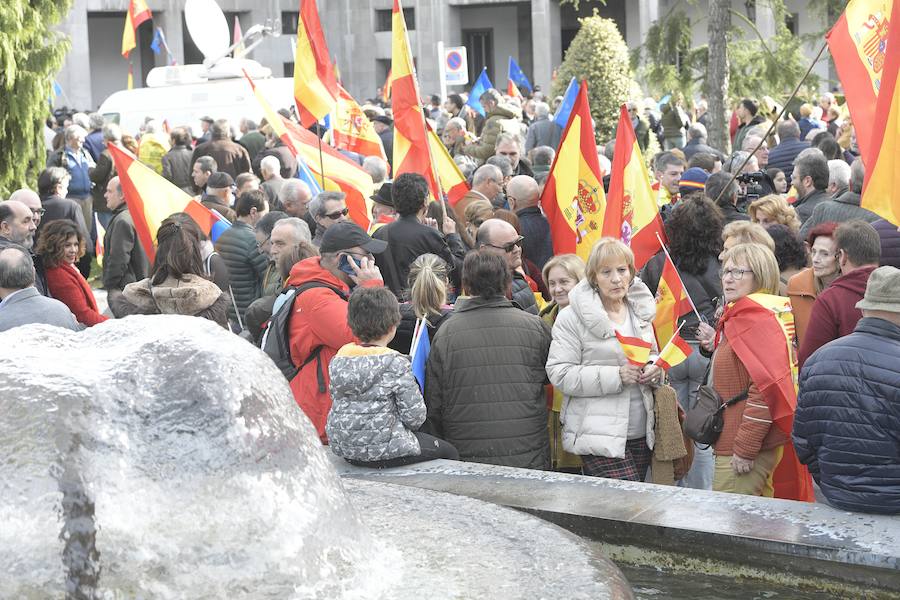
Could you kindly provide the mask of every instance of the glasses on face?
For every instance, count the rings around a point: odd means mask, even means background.
[[[349,208],[344,208],[344,209],[324,215],[324,218],[330,219],[332,220],[336,220],[349,214]]]
[[[753,270],[748,269],[730,268],[722,270],[722,277],[723,281],[727,276],[731,278],[735,281],[739,281],[743,279],[744,275],[748,273],[753,274]]]
[[[271,235],[265,239],[265,240],[261,242],[257,241],[256,246],[258,250],[261,249],[269,243],[271,239]]]
[[[32,214],[35,216],[42,216],[45,214],[46,210],[42,208],[37,208],[39,209],[32,209]]]
[[[502,250],[506,253],[510,253],[514,251],[516,247],[521,247],[525,237],[520,235],[517,239],[502,246],[498,246],[493,244],[484,244],[491,247]]]

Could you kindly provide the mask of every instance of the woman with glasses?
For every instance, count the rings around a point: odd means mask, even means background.
[[[808,325],[813,305],[818,295],[841,275],[834,237],[834,232],[837,226],[836,222],[826,222],[813,227],[807,236],[806,244],[809,249],[812,266],[804,269],[790,278],[787,285],[786,292],[791,301],[795,322],[796,340],[802,340]]]
[[[789,319],[789,304],[785,299],[776,297],[779,281],[779,269],[774,254],[765,246],[750,243],[736,245],[725,253],[722,270],[722,283],[726,308],[717,326],[715,337],[701,342],[708,351],[715,350],[711,362],[710,383],[723,402],[736,401],[723,410],[724,427],[714,446],[715,462],[713,490],[741,494],[772,497],[775,493],[773,475],[783,457],[791,428],[796,395],[792,374],[795,364],[792,341],[781,321]]]
[[[663,374],[661,368],[649,363],[636,365],[630,361],[617,337],[638,338],[651,347],[651,358],[656,351],[652,322],[656,311],[655,299],[647,287],[635,276],[634,255],[628,246],[613,238],[603,238],[593,247],[586,266],[586,276],[568,294],[569,306],[560,312],[553,328],[553,337],[546,368],[550,381],[563,395],[561,418],[563,447],[566,451],[582,456],[582,474],[643,482],[649,468],[654,440],[654,410],[653,388],[659,385]]]

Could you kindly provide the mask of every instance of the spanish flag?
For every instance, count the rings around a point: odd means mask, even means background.
[[[653,344],[640,338],[623,336],[616,330],[615,334],[629,363],[633,365],[643,367],[648,361]]]
[[[310,127],[333,111],[339,96],[339,87],[319,18],[316,0],[300,0],[300,7],[297,32],[297,39],[294,66],[294,96],[303,127]]]
[[[389,68],[384,85],[382,89],[382,99],[385,104],[389,101],[391,97],[392,81],[392,70]]]
[[[867,167],[867,179],[873,162],[870,155],[874,135],[883,130],[876,126],[876,103],[879,96],[879,89],[885,89],[884,78],[888,76],[886,48],[891,47],[887,42],[890,28],[893,0],[850,0],[844,12],[825,37],[844,91],[856,134],[860,153]]]
[[[666,238],[656,199],[644,161],[636,139],[631,119],[624,103],[620,110],[620,118],[617,126],[615,151],[612,163],[608,200],[603,220],[603,235],[618,238],[630,246],[635,256],[635,266],[638,270],[661,249],[661,242],[665,243]]]
[[[392,82],[391,86],[394,127],[393,157],[394,177],[404,173],[417,173],[426,178],[433,201],[442,198],[439,182],[434,170],[426,129],[426,125],[414,69],[403,12],[399,0],[394,0],[392,20]]]
[[[588,98],[587,82],[582,81],[541,197],[541,204],[548,220],[555,254],[575,253],[586,261],[594,244],[603,237],[603,217],[607,202],[603,186]]]
[[[131,50],[136,47],[136,34],[138,27],[146,21],[152,19],[152,14],[145,0],[130,0],[129,6],[126,12],[126,16],[122,39],[121,55],[127,59]]]
[[[351,95],[339,84],[339,95],[335,106],[332,133],[335,147],[357,153],[366,156],[378,156],[388,161],[380,138],[375,131],[371,122]]]
[[[453,207],[470,189],[461,171],[436,133],[428,125],[428,139],[434,166],[440,181],[440,186],[446,195],[447,200]]]
[[[664,348],[655,362],[655,364],[661,367],[667,371],[671,368],[683,362],[693,351],[690,345],[676,332]]]
[[[871,145],[868,155],[863,157],[866,165],[866,174],[861,206],[874,212],[895,225],[900,225],[900,86],[898,86],[898,73],[900,73],[900,1],[893,3],[887,46],[890,50],[885,58],[883,75],[874,116]]]
[[[126,203],[133,221],[138,238],[151,263],[155,260],[156,235],[162,221],[174,213],[186,212],[209,238],[214,239],[214,232],[222,227],[222,219],[182,190],[142,163],[128,151],[109,142],[107,147],[112,157],[125,197]]]
[[[678,318],[692,311],[692,305],[679,274],[669,255],[664,253],[665,262],[657,288],[656,299],[656,314],[653,323],[658,347],[664,348],[675,335],[678,328]]]
[[[319,141],[314,133],[298,126],[275,112],[245,70],[244,73],[262,109],[269,125],[278,136],[297,158],[298,162],[304,164],[316,176],[326,191],[341,191],[345,193],[350,218],[362,228],[368,231],[371,202],[370,196],[374,193],[374,185],[370,175],[329,145],[321,144],[321,162]]]

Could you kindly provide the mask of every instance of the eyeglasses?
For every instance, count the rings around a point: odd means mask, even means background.
[[[257,241],[256,246],[258,250],[262,249],[265,245],[269,243],[271,239],[271,235],[262,242]]]
[[[39,209],[32,209],[32,211],[33,215],[38,216],[43,216],[46,212],[46,210],[42,208],[37,208]]]
[[[498,246],[493,244],[485,244],[483,245],[502,250],[506,253],[510,253],[514,251],[516,247],[521,247],[524,240],[524,236],[519,235],[517,239],[502,246]]]
[[[343,216],[347,216],[349,213],[349,209],[347,208],[342,209],[342,210],[331,213],[325,214],[324,217],[325,218],[333,220],[336,220]]]
[[[731,277],[735,281],[739,281],[743,279],[744,275],[748,273],[753,274],[753,271],[749,269],[741,269],[734,268],[730,269],[723,269],[721,276],[723,280],[727,277]]]

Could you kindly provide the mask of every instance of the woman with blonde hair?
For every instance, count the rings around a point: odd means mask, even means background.
[[[748,213],[753,223],[758,223],[764,227],[774,224],[783,224],[796,234],[800,229],[801,224],[794,208],[788,204],[786,196],[778,194],[771,194],[753,201],[748,208]]]
[[[733,221],[724,226],[721,236],[723,243],[723,249],[719,256],[720,263],[729,249],[739,244],[752,243],[759,244],[764,246],[774,253],[775,249],[775,245],[774,241],[765,228],[758,224],[746,221]]]
[[[569,305],[568,293],[585,277],[585,265],[583,260],[575,254],[563,254],[551,258],[545,265],[542,271],[543,280],[550,293],[551,300],[540,313],[540,317],[552,328],[561,310]],[[555,470],[566,469],[581,469],[581,461],[579,457],[564,450],[562,444],[562,433],[560,421],[560,413],[563,401],[563,394],[558,390],[553,390],[549,417],[550,447],[551,453],[551,468]]]
[[[447,292],[449,284],[449,269],[446,262],[435,254],[422,254],[411,264],[408,278],[409,300],[400,304],[401,320],[394,338],[387,346],[403,354],[409,354],[416,323],[420,319],[424,319],[428,329],[429,339],[433,340],[439,328],[452,309],[447,302]]]
[[[494,217],[494,206],[487,200],[475,200],[466,207],[464,213],[464,226],[461,231],[461,237],[470,249],[476,248],[475,239],[478,229],[484,221]],[[466,232],[464,236],[462,232]]]
[[[656,351],[652,322],[656,309],[654,296],[635,274],[634,256],[630,248],[617,239],[603,238],[595,244],[588,259],[585,277],[568,294],[569,306],[560,312],[553,328],[553,337],[546,369],[551,382],[563,395],[561,416],[563,449],[581,456],[585,475],[640,481],[646,477],[654,444],[654,402],[652,389],[661,383],[662,369],[652,364],[635,365],[627,357],[616,335],[641,339],[651,347],[651,360]]]
[[[713,490],[750,495],[799,499],[807,499],[812,486],[808,474],[797,462],[789,443],[796,397],[793,345],[787,332],[792,328],[789,301],[777,296],[779,284],[779,268],[774,254],[765,246],[754,243],[734,245],[723,257],[722,280],[726,308],[717,326],[715,335],[701,340],[702,347],[714,353],[711,362],[711,385],[726,407],[723,412],[724,426],[715,445],[715,466]],[[786,485],[776,490],[772,475],[783,459],[786,465],[798,464],[793,478],[778,479]]]

